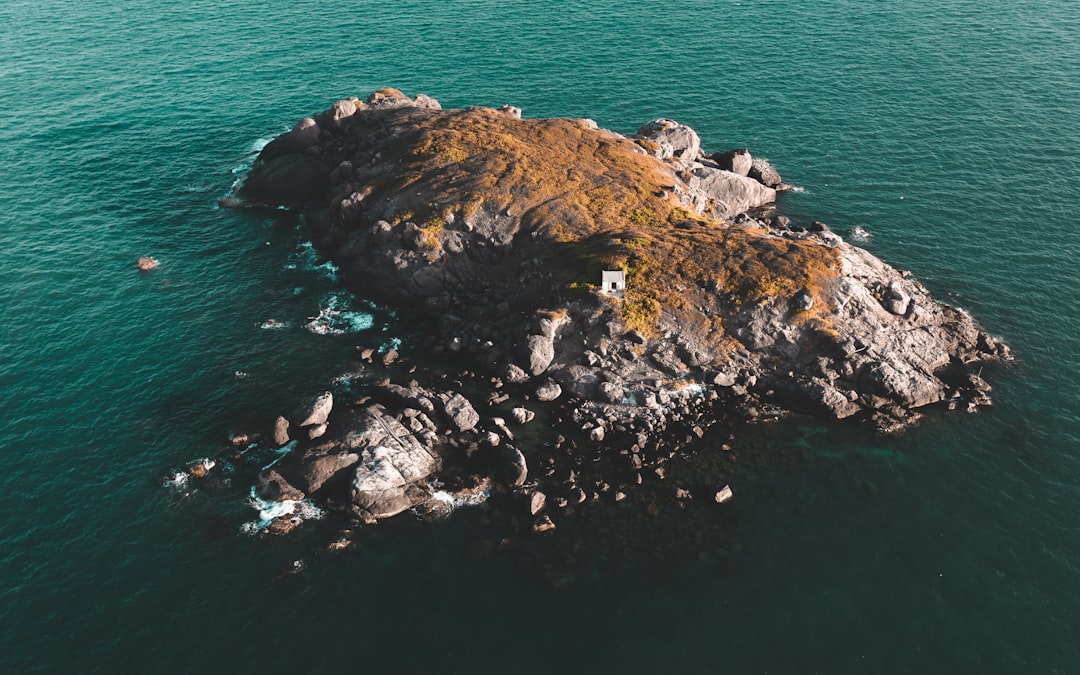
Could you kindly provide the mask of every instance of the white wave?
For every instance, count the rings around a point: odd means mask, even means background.
[[[867,242],[873,240],[873,234],[867,229],[858,225],[851,227],[848,231],[848,237],[854,241],[863,242]]]
[[[165,477],[162,482],[162,486],[176,489],[180,489],[186,486],[189,477],[187,473],[178,471]]]
[[[289,262],[285,264],[286,269],[293,270],[300,269],[311,272],[317,272],[329,279],[334,281],[338,280],[338,268],[332,261],[318,262],[319,257],[311,241],[303,241],[298,245],[296,250],[289,258]]]
[[[217,466],[217,461],[207,458],[202,458],[194,461],[189,464],[189,467],[196,467],[201,465],[205,471],[208,473]]]
[[[317,506],[309,499],[299,500],[270,501],[262,499],[257,493],[256,488],[252,487],[247,501],[249,506],[257,511],[257,516],[254,520],[246,522],[240,528],[243,533],[254,534],[268,527],[274,519],[284,516],[290,516],[304,520],[319,520],[325,518],[327,512]]]
[[[374,326],[374,316],[367,312],[350,309],[348,296],[343,293],[334,293],[324,298],[320,312],[316,317],[311,318],[305,326],[310,332],[321,335],[342,335],[370,329]]]
[[[432,501],[437,501],[444,505],[451,511],[459,507],[480,505],[487,501],[490,495],[489,490],[484,489],[475,492],[469,493],[456,494],[441,490],[434,491],[432,495]]]

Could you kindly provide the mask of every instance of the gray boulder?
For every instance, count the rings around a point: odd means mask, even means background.
[[[659,159],[675,159],[696,160],[700,154],[700,140],[696,132],[690,127],[679,123],[674,120],[662,118],[650,122],[642,126],[637,132],[639,136],[657,143],[659,147],[654,153]]]
[[[523,407],[515,407],[510,413],[517,424],[522,425],[532,421],[535,417],[535,413]]]
[[[533,376],[540,375],[550,366],[555,357],[554,343],[552,337],[541,335],[529,335],[525,340],[526,359],[529,371]]]
[[[306,494],[286,481],[275,469],[268,469],[263,471],[258,475],[256,485],[256,493],[263,499],[270,501],[292,501],[304,499]]]
[[[274,446],[279,447],[283,446],[290,441],[289,429],[290,425],[289,421],[283,415],[278,415],[274,421],[271,433],[271,439]]]
[[[440,461],[399,422],[385,414],[378,406],[364,410],[354,425],[354,431],[348,438],[350,443],[360,444],[359,456],[351,486],[351,512],[366,523],[393,516],[429,498],[431,492],[423,482],[439,468]]]
[[[712,206],[713,216],[721,218],[730,218],[740,213],[774,202],[776,198],[776,191],[750,178],[727,171],[704,166],[700,166],[692,171],[687,182],[690,189],[690,197],[696,211],[705,212],[710,209],[710,199],[715,202]]]
[[[732,172],[739,176],[748,176],[753,164],[753,159],[747,149],[739,149],[729,150],[724,152],[714,153],[710,158],[715,161],[720,169]]]
[[[528,476],[528,469],[526,460],[523,454],[515,447],[506,443],[502,448],[500,455],[504,478],[506,485],[511,488],[519,487],[524,484]]]
[[[333,395],[329,390],[303,401],[296,409],[291,417],[297,427],[317,426],[325,424],[333,407]]]
[[[458,432],[462,432],[467,431],[476,427],[480,420],[480,416],[470,402],[462,394],[454,394],[444,405],[444,411],[447,417]]]
[[[341,472],[349,469],[359,461],[360,455],[354,452],[308,452],[301,461],[299,472],[299,481],[304,490],[309,494],[316,492],[328,481]]]
[[[561,396],[562,392],[560,385],[553,381],[548,380],[537,387],[536,394],[537,399],[544,402],[556,400]]]
[[[754,157],[748,175],[748,176],[768,187],[775,188],[781,184],[782,180],[781,176],[768,160]]]

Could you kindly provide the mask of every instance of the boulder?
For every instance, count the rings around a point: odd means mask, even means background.
[[[503,444],[500,456],[504,480],[507,486],[511,488],[519,487],[524,484],[528,476],[528,469],[526,460],[523,454],[515,447],[508,444]]]
[[[373,93],[368,97],[367,102],[368,106],[378,109],[392,108],[413,107],[414,103],[411,99],[399,90],[392,88],[384,88]]]
[[[541,335],[529,335],[525,342],[525,359],[528,364],[528,370],[533,376],[540,375],[550,366],[555,356],[554,343],[552,337]]]
[[[883,297],[882,304],[887,310],[893,314],[902,316],[906,314],[911,302],[911,298],[905,291],[902,286],[898,281],[894,280],[889,284]]]
[[[141,271],[149,271],[155,269],[159,266],[159,261],[153,257],[146,256],[140,257],[136,260],[136,267]]]
[[[753,159],[747,149],[744,148],[715,153],[709,157],[717,163],[719,169],[729,171],[739,176],[748,176],[752,167]]]
[[[444,405],[444,411],[448,419],[458,432],[463,432],[474,428],[480,422],[480,416],[470,402],[462,395],[459,393],[453,395]]]
[[[625,395],[625,389],[620,383],[607,381],[609,382],[601,382],[598,386],[597,391],[602,401],[613,404],[621,404]]]
[[[775,188],[781,184],[782,180],[781,176],[768,160],[754,157],[750,169],[747,175],[751,178],[770,188]]]
[[[540,533],[547,532],[556,529],[556,526],[549,516],[545,515],[540,517],[533,523],[533,532]]]
[[[333,407],[334,400],[332,392],[326,391],[320,394],[310,397],[298,405],[291,417],[294,422],[295,426],[302,427],[315,426],[325,424]]]
[[[418,93],[413,100],[413,107],[432,110],[441,110],[442,108],[440,102],[434,98],[424,93]]]
[[[359,455],[352,478],[350,497],[350,512],[365,523],[389,517],[430,498],[430,491],[424,481],[440,467],[440,461],[406,428],[377,404],[356,412],[347,423],[348,431],[343,438],[335,442],[336,448],[348,447]]]
[[[700,140],[694,129],[670,119],[662,118],[649,122],[638,129],[638,135],[657,144],[658,148],[654,154],[660,159],[675,159],[696,160],[700,154]]]
[[[537,490],[535,490],[528,493],[527,496],[528,511],[531,516],[535,516],[544,509],[546,502],[546,494]]]
[[[536,396],[538,400],[546,402],[558,399],[562,393],[562,389],[555,381],[548,380],[537,387]]]
[[[690,188],[690,194],[695,210],[704,211],[709,208],[710,200],[714,200],[713,213],[717,218],[729,218],[752,209],[774,202],[776,198],[776,191],[750,178],[725,170],[702,166],[693,170],[687,183]]]
[[[356,97],[343,99],[336,102],[328,109],[319,115],[317,120],[320,127],[332,129],[340,128],[343,122],[354,115],[358,111],[358,106],[363,106]]]
[[[271,432],[271,439],[274,447],[282,447],[290,441],[289,429],[290,425],[288,419],[279,414],[274,421]]]
[[[269,501],[294,501],[304,499],[306,495],[287,481],[274,469],[266,469],[257,475],[256,492],[262,499]]]
[[[304,491],[309,494],[316,492],[327,482],[343,471],[350,469],[359,461],[360,457],[357,452],[343,452],[319,453],[307,453],[301,461],[298,473],[299,482]]]
[[[715,503],[722,504],[728,502],[733,498],[733,492],[730,486],[725,485],[723,488],[715,493],[714,497]]]
[[[535,417],[535,413],[523,407],[516,407],[511,410],[511,415],[515,421],[520,425],[522,425],[532,421]]]

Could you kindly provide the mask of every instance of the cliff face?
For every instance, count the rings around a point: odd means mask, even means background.
[[[463,352],[500,379],[544,401],[571,398],[577,424],[596,429],[657,429],[688,414],[687,398],[741,410],[751,417],[797,408],[836,417],[864,416],[883,430],[897,430],[914,419],[918,407],[943,401],[970,406],[989,403],[987,386],[966,364],[1009,355],[1006,347],[979,329],[971,316],[933,300],[922,285],[816,223],[805,228],[770,213],[777,191],[785,188],[773,167],[741,150],[706,155],[694,130],[671,120],[655,120],[628,137],[600,128],[587,119],[522,119],[517,108],[442,110],[434,99],[382,89],[367,100],[345,99],[267,145],[237,193],[236,203],[281,205],[300,211],[317,247],[340,266],[342,276],[356,294],[397,307],[431,336],[430,350]],[[625,271],[626,289],[613,294],[598,289],[603,269]]]

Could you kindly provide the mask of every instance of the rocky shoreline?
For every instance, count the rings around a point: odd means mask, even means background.
[[[773,166],[742,149],[706,154],[695,131],[672,120],[653,120],[625,137],[587,120],[527,120],[516,107],[443,110],[433,98],[385,89],[362,101],[346,98],[268,144],[226,207],[286,207],[356,295],[396,308],[402,322],[425,336],[412,355],[362,349],[366,365],[349,392],[323,392],[267,425],[235,435],[236,445],[258,442],[280,449],[281,457],[259,474],[255,492],[270,503],[308,500],[367,525],[411,510],[435,516],[457,503],[504,493],[538,533],[556,529],[561,514],[592,501],[622,501],[643,481],[665,480],[665,465],[720,423],[772,420],[790,411],[861,420],[885,433],[897,433],[919,419],[919,409],[932,405],[971,410],[990,404],[989,387],[972,365],[1010,357],[1007,346],[981,330],[969,314],[935,301],[920,283],[847,242],[822,223],[797,224],[773,211],[776,194],[786,188]],[[673,498],[730,501],[738,486],[717,485],[704,496],[673,488]],[[266,531],[287,533],[301,521],[285,512]],[[451,361],[468,368],[440,368]]]

